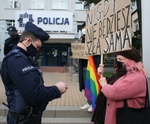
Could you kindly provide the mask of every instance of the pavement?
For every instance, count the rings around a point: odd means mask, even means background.
[[[44,84],[45,86],[49,86],[53,85],[58,82],[61,81],[62,81],[68,84],[68,89],[66,93],[62,95],[62,97],[49,102],[49,105],[47,106],[74,106],[79,107],[84,105],[85,103],[86,105],[86,99],[84,95],[84,94],[83,90],[81,93],[79,90],[79,82],[73,82],[69,73],[64,73],[48,72],[43,72],[44,82],[45,82]],[[6,99],[5,92],[3,84],[1,79],[1,75],[0,78],[0,104],[1,106],[2,102],[6,102],[7,104]]]

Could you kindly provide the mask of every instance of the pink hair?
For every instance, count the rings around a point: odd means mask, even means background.
[[[144,64],[143,66],[142,62],[136,62],[132,60],[126,58],[126,61],[125,59],[124,65],[125,65],[128,72],[128,73],[133,72],[138,72],[144,74],[146,77],[146,72],[144,68]]]

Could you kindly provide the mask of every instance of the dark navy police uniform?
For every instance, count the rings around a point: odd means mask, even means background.
[[[11,37],[6,39],[5,41],[4,50],[4,55],[5,55],[14,48],[13,47],[13,46],[18,44],[20,38],[20,34],[19,36],[17,33],[15,38],[11,38]]]
[[[3,81],[5,88],[7,99],[9,111],[7,117],[7,123],[10,124],[41,124],[41,120],[42,114],[46,107],[49,101],[53,100],[53,99],[61,97],[61,93],[57,87],[55,86],[44,86],[44,82],[43,80],[42,73],[40,72],[38,67],[29,55],[28,52],[21,48],[17,46],[13,46],[15,47],[7,54],[3,60],[1,70],[2,81]],[[38,36],[41,41],[43,41],[49,38],[49,36],[42,30],[34,25],[31,24],[30,23],[26,29],[31,32]],[[21,123],[17,122],[19,121],[21,120]],[[26,123],[23,123],[25,119]]]
[[[5,55],[14,48],[13,47],[13,46],[18,44],[20,38],[20,34],[19,36],[18,33],[16,32],[18,32],[16,28],[14,26],[10,26],[9,28],[8,26],[7,32],[8,30],[8,34],[11,36],[5,40],[4,51],[4,55]]]

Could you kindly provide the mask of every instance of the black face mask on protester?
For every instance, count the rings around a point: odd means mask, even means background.
[[[117,69],[121,69],[123,66],[123,62],[117,61],[116,62],[116,67]]]
[[[31,45],[27,47],[27,51],[30,55],[31,56],[33,57],[37,55],[39,51],[34,47],[32,43],[31,44]]]

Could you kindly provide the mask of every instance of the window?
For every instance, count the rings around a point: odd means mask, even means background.
[[[52,3],[52,9],[68,9],[68,0],[53,0]]]
[[[15,9],[20,9],[21,8],[21,4],[20,0],[5,0],[5,7],[7,8],[14,9],[17,8]]]
[[[131,3],[132,12],[133,12],[137,9],[137,5],[135,1]]]
[[[29,0],[29,9],[44,9],[44,0]]]
[[[6,20],[7,28],[11,26],[15,26],[15,20]]]
[[[139,30],[139,26],[138,19],[134,21],[135,27],[135,31]]]
[[[84,10],[85,9],[84,6],[84,2],[78,1],[80,0],[76,0],[75,3],[75,10]]]

